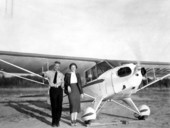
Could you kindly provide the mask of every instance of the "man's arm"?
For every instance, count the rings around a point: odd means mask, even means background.
[[[67,72],[64,77],[64,90],[65,94],[69,95],[68,94],[68,86],[67,79],[68,79],[67,75],[68,77]]]
[[[62,73],[62,77],[61,86],[64,90],[64,75]]]
[[[47,73],[45,72],[43,72],[39,74],[42,75],[40,76],[47,77]]]

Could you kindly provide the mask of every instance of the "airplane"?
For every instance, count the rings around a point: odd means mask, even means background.
[[[142,61],[139,63],[136,61],[111,60],[98,59],[94,58],[87,58],[64,56],[50,55],[30,53],[26,53],[5,51],[0,51],[0,73],[7,73],[26,80],[38,83],[39,84],[43,84],[45,83],[33,80],[14,74],[15,73],[21,73],[26,72],[39,77],[43,79],[42,75],[39,75],[42,71],[49,70],[52,68],[50,64],[57,60],[61,62],[61,72],[66,73],[68,69],[69,64],[74,61],[78,66],[78,71],[81,75],[81,78],[83,82],[83,88],[85,96],[91,98],[93,101],[93,105],[86,108],[83,113],[82,118],[86,125],[90,124],[92,120],[96,119],[98,113],[104,105],[102,105],[103,101],[106,101],[110,99],[115,103],[133,112],[135,117],[141,120],[145,120],[150,114],[150,108],[146,105],[142,105],[138,108],[132,100],[131,95],[161,80],[170,76],[170,63],[162,62],[146,62]],[[152,74],[154,79],[155,80],[142,87],[141,86],[142,79],[146,79],[146,75],[151,77]],[[119,102],[116,100],[122,100],[125,104]]]

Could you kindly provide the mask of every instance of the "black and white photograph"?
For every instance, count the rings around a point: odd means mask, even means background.
[[[0,0],[0,128],[50,128],[54,127],[67,128],[131,128],[170,128],[170,0]]]

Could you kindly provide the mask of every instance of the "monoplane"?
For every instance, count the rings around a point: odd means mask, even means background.
[[[136,118],[140,120],[144,119],[149,116],[150,110],[147,105],[143,105],[139,107],[136,106],[131,97],[131,95],[161,80],[170,76],[169,71],[170,73],[170,69],[169,67],[170,63],[160,62],[146,62],[142,61],[139,63],[136,61],[111,60],[98,59],[94,58],[71,57],[67,56],[47,55],[43,54],[23,53],[18,52],[0,51],[0,69],[2,74],[10,74],[10,75],[34,82],[38,84],[44,84],[43,77],[39,74],[43,71],[50,70],[52,66],[50,66],[53,62],[57,60],[61,62],[61,72],[66,73],[68,69],[69,64],[74,61],[78,66],[78,71],[80,72],[83,83],[83,88],[85,96],[91,98],[93,102],[92,106],[87,107],[84,111],[82,118],[85,122],[85,123],[89,123],[91,120],[95,120],[98,113],[104,105],[106,101],[110,100],[119,105],[133,112]],[[18,73],[26,73],[42,78],[42,82],[36,81],[17,74]],[[147,80],[146,76],[147,77],[151,77],[152,75],[153,81],[145,85],[141,86],[143,79]],[[118,102],[118,100],[122,100],[125,104]]]

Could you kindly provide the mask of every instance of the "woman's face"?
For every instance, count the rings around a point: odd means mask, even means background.
[[[74,72],[76,71],[76,66],[74,65],[71,66],[71,71]]]

